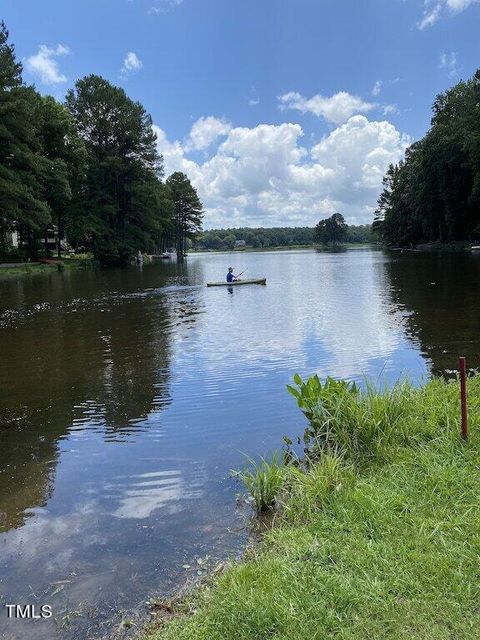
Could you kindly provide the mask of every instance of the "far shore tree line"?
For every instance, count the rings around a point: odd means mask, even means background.
[[[42,95],[22,80],[22,65],[16,58],[13,45],[9,44],[7,29],[3,21],[0,25],[0,259],[35,258],[48,252],[47,238],[55,229],[58,253],[64,237],[73,248],[90,252],[104,265],[125,265],[137,251],[153,251],[176,245],[178,255],[184,255],[187,238],[192,238],[201,230],[203,207],[186,174],[175,172],[164,181],[163,160],[157,149],[151,118],[140,103],[130,99],[124,90],[95,75],[85,76],[68,92],[64,104]],[[12,249],[12,236],[18,239],[18,249]]]
[[[320,221],[316,227],[235,228],[206,230],[196,236],[192,246],[196,249],[203,250],[228,250],[246,248],[258,248],[304,246],[312,246],[316,244],[327,244],[348,243],[355,244],[372,242],[371,225],[348,226],[340,214],[335,214],[329,218]]]
[[[430,129],[425,136],[407,149],[405,157],[399,164],[390,166],[383,180],[384,189],[380,196],[373,226],[376,233],[387,245],[407,247],[425,243],[480,242],[480,69],[470,80],[460,82],[437,97],[433,105],[433,116]]]

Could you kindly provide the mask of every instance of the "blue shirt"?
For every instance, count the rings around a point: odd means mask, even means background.
[[[232,282],[233,282],[235,278],[234,277],[233,273],[229,272],[228,271],[226,278],[227,282],[231,283]]]

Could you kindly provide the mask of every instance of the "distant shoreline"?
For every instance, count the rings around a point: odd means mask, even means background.
[[[308,249],[313,249],[326,252],[338,249],[362,248],[379,247],[373,243],[340,243],[342,244],[328,246],[307,244],[308,245],[291,245],[287,246],[261,247],[257,248],[249,247],[238,249],[192,249],[188,250],[188,254],[230,253],[243,253],[258,252],[281,251]]]

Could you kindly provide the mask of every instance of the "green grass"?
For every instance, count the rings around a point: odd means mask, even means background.
[[[0,267],[0,278],[9,278],[13,277],[46,274],[52,273],[66,269],[90,268],[96,266],[94,261],[87,253],[80,256],[68,257],[62,257],[61,264],[33,264],[27,263],[14,267]]]
[[[50,273],[57,271],[57,265],[39,264],[31,264],[25,263],[24,265],[13,267],[0,267],[0,279],[2,278],[41,274]]]
[[[238,476],[250,495],[254,509],[258,515],[262,514],[274,508],[278,496],[284,486],[286,473],[287,469],[278,453],[274,453],[270,461],[263,458],[258,463],[247,457],[250,467],[238,472]]]
[[[480,625],[480,377],[469,379],[470,439],[465,443],[459,437],[458,383],[435,380],[416,390],[406,384],[391,392],[353,394],[357,401],[338,399],[329,404],[334,414],[350,402],[342,417],[337,413],[336,434],[340,433],[343,447],[316,452],[314,464],[288,467],[276,499],[281,506],[273,527],[241,562],[177,603],[178,615],[146,636],[151,640],[320,640],[333,638],[344,640],[463,640],[477,638]],[[369,415],[374,424],[356,449],[348,446],[356,424],[365,427]],[[325,401],[317,407],[317,417],[325,408]]]

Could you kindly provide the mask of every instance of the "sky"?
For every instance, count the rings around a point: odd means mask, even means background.
[[[480,65],[480,0],[241,0],[0,0],[0,17],[5,20],[24,71],[24,80],[60,100],[78,79],[93,72],[124,88],[130,97],[141,102],[153,118],[158,148],[164,157],[165,173],[184,170],[195,186],[205,208],[204,227],[309,226],[338,211],[351,224],[371,223],[386,168],[401,158],[406,147],[428,131],[434,97],[462,79],[470,78]]]

